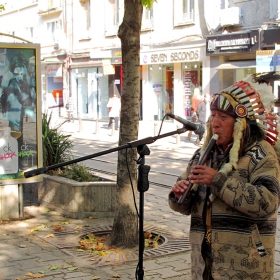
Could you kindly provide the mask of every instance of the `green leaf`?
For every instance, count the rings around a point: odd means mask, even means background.
[[[53,265],[50,269],[51,270],[57,270],[59,267],[57,265]]]
[[[40,274],[47,274],[48,272],[48,270],[42,270],[44,271],[39,271]]]
[[[77,249],[77,252],[84,252],[86,250],[81,249]]]
[[[70,267],[69,266],[68,271],[74,271],[78,269],[77,267]]]

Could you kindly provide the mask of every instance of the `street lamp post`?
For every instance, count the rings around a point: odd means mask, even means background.
[[[95,75],[97,83],[97,112],[96,123],[96,127],[95,134],[99,134],[99,119],[100,103],[99,88],[99,78],[103,76],[103,74],[98,72],[98,68],[97,67],[97,71]]]

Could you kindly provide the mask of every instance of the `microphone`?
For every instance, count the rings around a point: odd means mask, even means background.
[[[173,119],[174,119],[184,125],[185,128],[190,131],[194,131],[194,133],[200,135],[198,134],[203,134],[205,131],[205,129],[203,125],[201,124],[196,124],[188,121],[176,115],[170,113],[166,114],[166,115]]]

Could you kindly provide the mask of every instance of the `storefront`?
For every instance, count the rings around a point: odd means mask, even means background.
[[[272,29],[262,30],[260,32],[260,49],[265,51],[272,50],[273,55],[276,55],[275,65],[275,69],[279,74],[280,62],[279,64],[280,58],[279,52],[280,46],[280,28],[270,28]],[[276,102],[277,112],[279,112],[280,110],[280,81],[279,79],[274,81],[271,85],[273,86],[274,94]]]
[[[42,86],[42,112],[46,112],[50,110],[54,110],[58,111],[59,116],[63,110],[60,110],[64,107],[63,90],[63,68],[64,56],[59,60],[56,56],[51,58],[46,58],[41,61],[42,65],[42,76],[41,74],[42,80],[41,82]]]
[[[210,57],[210,66],[212,70],[211,79],[210,90],[211,94],[217,92],[231,85],[236,81],[242,79],[248,75],[256,72],[256,51],[260,49],[260,30],[250,30],[250,31],[234,33],[215,35],[207,36],[206,41],[206,55]]]
[[[143,120],[149,121],[153,120],[158,121],[162,120],[166,114],[170,113],[182,116],[188,119],[190,118],[191,99],[195,91],[199,91],[202,96],[204,90],[207,90],[205,73],[209,72],[208,63],[205,54],[205,41],[199,43],[181,46],[173,49],[168,48],[157,50],[141,51],[140,56],[140,63],[142,66],[142,76],[143,116]]]
[[[112,51],[108,51],[93,51],[89,53],[77,54],[72,55],[70,69],[70,83],[69,104],[73,104],[71,109],[72,109],[74,118],[80,117],[83,119],[91,119],[108,120],[108,113],[107,103],[110,97],[115,93],[120,96],[122,83],[121,78],[121,65],[111,65]]]

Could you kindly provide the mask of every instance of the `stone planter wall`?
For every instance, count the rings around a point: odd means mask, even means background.
[[[43,175],[43,181],[38,183],[38,200],[43,205],[69,217],[74,218],[82,218],[91,216],[98,217],[114,217],[116,202],[116,182],[77,182],[63,177],[46,175]]]

